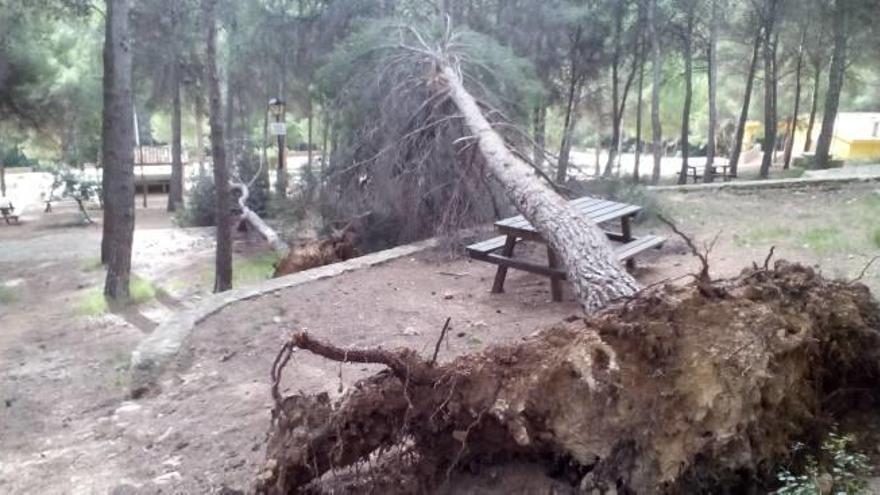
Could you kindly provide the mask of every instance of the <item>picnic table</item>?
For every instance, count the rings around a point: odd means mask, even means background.
[[[549,277],[551,281],[551,291],[553,300],[559,302],[562,298],[562,281],[566,279],[566,274],[560,265],[558,255],[547,244],[547,254],[548,262],[546,266],[514,257],[514,251],[517,244],[522,241],[533,241],[546,244],[546,240],[523,216],[519,215],[495,222],[495,229],[502,235],[470,245],[466,249],[471,258],[498,265],[492,289],[493,294],[502,292],[508,269],[512,268]],[[640,206],[588,197],[571,200],[570,205],[604,229],[610,224],[619,222],[620,232],[604,230],[609,240],[615,243],[615,253],[620,261],[625,262],[629,270],[635,267],[634,256],[648,249],[660,247],[665,241],[663,237],[652,235],[637,237],[632,236],[631,221],[641,209]]]
[[[726,182],[735,177],[728,173],[729,165],[717,165],[712,167],[712,176],[713,178],[721,177],[725,183]],[[692,178],[693,182],[696,183],[700,181],[703,176],[698,173],[698,167],[696,166],[688,165],[688,177]]]

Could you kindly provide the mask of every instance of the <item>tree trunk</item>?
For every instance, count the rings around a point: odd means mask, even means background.
[[[533,158],[535,165],[542,169],[546,159],[545,155],[546,143],[546,120],[547,108],[546,104],[542,100],[535,108],[533,114],[533,129],[534,135]]]
[[[567,181],[567,172],[575,122],[575,115],[580,89],[580,85],[579,66],[576,51],[573,47],[569,54],[570,60],[570,77],[563,128],[563,133],[556,175],[556,181],[561,184]],[[580,38],[582,30],[580,26],[576,29],[575,39],[572,43],[574,47]]]
[[[662,127],[660,115],[660,89],[662,78],[662,67],[659,37],[657,30],[657,0],[649,0],[648,17],[648,28],[651,45],[652,61],[652,85],[651,108],[652,132],[652,143],[653,165],[651,183],[655,185],[659,182],[661,174],[662,154]]]
[[[757,68],[757,64],[762,38],[760,28],[754,37],[752,56],[747,77],[745,93],[731,153],[729,161],[729,175],[736,178],[738,171],[738,166],[743,144],[745,128],[748,118],[755,76]]]
[[[104,229],[102,243],[102,259],[108,264],[104,290],[105,297],[112,303],[123,303],[129,299],[129,289],[135,214],[133,162],[134,130],[132,83],[132,54],[130,47],[129,19],[131,4],[129,0],[108,0],[106,4],[106,34],[104,52],[104,66],[102,133],[102,141],[104,205]]]
[[[611,141],[603,176],[611,176],[613,164],[617,154],[617,150],[620,137],[620,123],[622,119],[622,115],[618,112],[618,108],[620,99],[619,77],[622,39],[623,19],[625,12],[625,6],[623,1],[618,1],[613,3],[614,21],[614,49],[611,63],[612,95],[611,106],[612,104],[612,124]]]
[[[775,36],[774,31],[776,4],[776,0],[768,0],[768,6],[765,13],[765,21],[763,45],[764,77],[764,131],[763,156],[759,174],[760,178],[764,179],[768,178],[774,155],[776,142],[777,126],[775,92],[776,81],[774,75],[775,56],[774,43]]]
[[[803,61],[803,48],[806,36],[806,27],[802,30],[802,34],[798,50],[795,75],[795,89],[794,102],[792,114],[787,131],[787,138],[784,156],[784,169],[789,169],[792,157],[794,142],[797,129],[798,117],[800,106],[801,84],[801,77]]]
[[[202,90],[202,85],[198,83],[195,98],[195,129],[196,149],[195,158],[198,163],[200,176],[204,171],[205,154],[204,152],[205,148],[203,126],[205,116],[204,105]]]
[[[264,184],[268,187],[269,181],[269,173],[268,171],[270,167],[268,160],[268,153],[269,139],[268,135],[269,119],[269,113],[267,109],[263,109],[263,115],[264,115],[262,132],[263,136],[261,148],[261,159],[260,176],[265,180]],[[266,101],[268,101],[267,97]]]
[[[640,181],[640,158],[643,150],[642,147],[642,127],[643,105],[643,92],[644,74],[645,58],[643,52],[642,61],[639,68],[639,75],[636,120],[636,140],[635,159],[633,175],[633,181],[637,183]],[[644,52],[644,47],[642,49]]]
[[[207,60],[207,75],[210,99],[210,120],[213,172],[216,194],[215,218],[216,224],[216,247],[214,292],[222,292],[232,288],[232,246],[231,209],[232,205],[227,167],[217,55],[217,39],[218,29],[216,15],[216,0],[205,0],[205,14],[208,31],[206,56]]]
[[[6,179],[5,175],[6,171],[6,167],[0,158],[0,197],[6,197]]]
[[[682,116],[681,135],[680,139],[682,158],[682,163],[678,180],[678,184],[685,184],[687,180],[689,151],[689,125],[693,90],[692,85],[693,63],[692,48],[693,42],[694,14],[692,9],[687,14],[687,28],[684,43],[685,75],[685,98]]]
[[[818,105],[820,85],[821,69],[821,59],[816,58],[813,65],[814,71],[814,76],[812,90],[811,106],[807,129],[806,132],[804,150],[805,153],[810,151],[812,147],[812,138]]]
[[[449,66],[443,66],[442,71],[450,91],[450,97],[464,117],[465,123],[476,137],[488,170],[501,185],[511,201],[517,208],[547,240],[550,246],[557,253],[565,268],[579,301],[587,312],[593,312],[620,297],[633,294],[640,286],[626,271],[617,260],[606,236],[591,220],[577,212],[545,182],[536,179],[533,168],[510,152],[503,140],[492,128],[483,115],[474,99],[464,87],[455,69]]]
[[[313,154],[312,150],[313,140],[313,108],[311,98],[311,96],[307,96],[307,172],[306,176],[311,176],[313,172]]]
[[[173,212],[183,207],[183,166],[182,162],[181,95],[181,68],[177,49],[178,43],[177,38],[178,26],[175,13],[172,6],[172,29],[174,38],[173,45],[174,49],[171,78],[172,89],[172,158],[171,175],[167,208],[168,212]]]
[[[703,181],[707,183],[713,181],[714,175],[714,161],[716,153],[717,113],[717,55],[718,33],[718,0],[712,0],[711,7],[710,31],[708,53],[708,78],[709,118],[706,161],[704,169]]]
[[[833,28],[834,43],[831,64],[829,70],[829,83],[825,100],[825,107],[822,120],[822,125],[817,143],[815,159],[817,168],[829,167],[831,142],[833,137],[834,126],[837,115],[840,97],[845,75],[847,51],[847,10],[846,3],[842,0],[836,0],[834,9]]]

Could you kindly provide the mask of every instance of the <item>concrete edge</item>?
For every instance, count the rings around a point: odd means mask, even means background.
[[[790,187],[804,187],[880,181],[880,175],[871,175],[867,176],[856,176],[833,178],[805,178],[758,180],[735,182],[726,182],[702,184],[659,186],[648,186],[647,190],[662,192],[668,191],[683,192],[693,192],[716,191],[731,189],[766,189]]]
[[[252,299],[307,283],[340,275],[344,273],[377,265],[423,251],[439,245],[439,239],[433,238],[427,240],[373,253],[346,261],[323,266],[270,280],[253,287],[249,287],[212,295],[193,306],[175,313],[163,322],[150,334],[142,340],[131,354],[130,377],[130,391],[133,397],[141,396],[147,392],[158,388],[158,380],[168,363],[175,357],[195,326],[233,303]]]

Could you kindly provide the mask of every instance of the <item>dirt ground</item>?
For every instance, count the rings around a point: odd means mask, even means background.
[[[491,266],[431,251],[234,305],[198,325],[158,395],[133,402],[126,397],[129,353],[150,329],[138,327],[123,315],[83,315],[76,310],[81,293],[99,287],[103,273],[90,265],[95,251],[47,247],[95,235],[80,227],[41,228],[34,224],[17,231],[0,227],[0,311],[0,446],[0,493],[90,494],[221,493],[224,487],[248,490],[262,458],[271,402],[268,390],[270,364],[288,331],[304,328],[341,346],[408,346],[430,355],[445,319],[452,318],[451,335],[441,348],[440,359],[527,336],[540,327],[580,312],[567,292],[566,303],[551,303],[548,282],[536,276],[511,271],[505,294],[488,294],[494,272]],[[704,194],[665,193],[658,198],[663,211],[699,240],[709,240],[721,230],[712,258],[714,276],[730,276],[752,261],[762,262],[772,244],[778,256],[822,266],[825,273],[854,279],[871,255],[880,253],[873,237],[880,208],[877,186],[850,186],[841,189]],[[310,355],[297,354],[285,373],[286,390],[323,391],[336,395],[375,367],[330,365]],[[140,264],[160,289],[170,280],[196,283],[210,262],[209,249],[184,249],[173,243]],[[663,248],[641,257],[636,275],[645,284],[689,273],[696,266],[680,240],[671,238]],[[188,287],[168,287],[174,302],[186,306],[205,293]],[[158,320],[175,310],[155,300],[137,311]],[[876,291],[880,290],[880,269],[874,269],[863,278]],[[635,231],[671,234],[658,224],[642,223]],[[250,246],[240,243],[241,254],[254,255]],[[3,257],[5,249],[20,255]],[[28,254],[45,256],[31,262]]]

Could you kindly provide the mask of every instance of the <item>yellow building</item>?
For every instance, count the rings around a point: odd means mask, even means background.
[[[880,112],[843,112],[838,114],[835,123],[830,153],[834,159],[880,159]],[[794,148],[796,155],[803,151],[806,138],[806,119],[799,119],[795,135]],[[821,121],[818,115],[812,138],[812,150],[813,152],[821,130]]]

